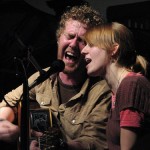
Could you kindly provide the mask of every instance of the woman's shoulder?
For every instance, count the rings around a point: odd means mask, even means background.
[[[140,84],[142,86],[143,85],[144,87],[146,83],[147,87],[148,85],[150,89],[150,82],[146,77],[139,73],[130,72],[122,81],[122,86],[124,83],[127,87],[128,84],[129,86],[134,85]]]
[[[117,92],[117,99],[119,99],[118,103],[120,107],[120,110],[127,108],[132,107],[146,113],[150,114],[150,108],[149,110],[150,104],[150,82],[143,76],[139,74],[134,73],[125,77],[121,84],[120,85]]]

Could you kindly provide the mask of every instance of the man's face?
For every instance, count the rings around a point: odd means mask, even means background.
[[[58,59],[64,60],[65,66],[64,72],[67,73],[76,73],[74,72],[80,69],[81,71],[85,70],[84,62],[83,57],[81,54],[81,50],[84,48],[85,44],[85,43],[82,39],[82,38],[85,33],[87,29],[87,26],[75,20],[68,20],[66,23],[66,24],[65,28],[63,32],[60,36],[58,40]]]

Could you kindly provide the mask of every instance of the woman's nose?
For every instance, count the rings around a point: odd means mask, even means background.
[[[82,49],[81,54],[84,55],[87,53],[86,50],[86,46]]]

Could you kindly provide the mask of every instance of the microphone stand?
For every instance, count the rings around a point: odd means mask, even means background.
[[[40,73],[40,74],[44,74],[45,72],[45,71],[41,69],[41,68],[36,61],[32,55],[31,56],[30,48],[27,48],[27,54],[26,58],[22,59],[17,59],[16,57],[16,60],[19,60],[21,63],[23,67],[24,76],[23,77],[23,99],[21,101],[21,118],[20,116],[21,121],[20,123],[21,127],[20,132],[21,130],[20,136],[20,140],[19,138],[20,144],[19,143],[20,150],[29,150],[29,134],[30,136],[29,131],[30,133],[29,129],[29,125],[30,127],[29,122],[30,124],[29,119],[29,114],[30,116],[29,109],[29,102],[30,104],[29,97],[29,92],[28,79],[26,73],[26,64],[29,64],[26,62],[30,61],[33,65]]]
[[[20,140],[21,144],[20,145],[21,150],[29,150],[29,97],[28,82],[28,78],[27,80],[26,76],[24,76],[23,83],[23,98],[21,102],[21,118],[20,116],[21,122],[21,127],[20,132],[21,130]]]
[[[29,96],[29,91],[38,84],[44,81],[50,74],[51,73],[55,72],[60,71],[62,70],[65,64],[61,62],[60,61],[54,64],[52,65],[54,65],[52,70],[50,70],[47,72],[41,69],[41,68],[38,64],[34,58],[31,53],[31,46],[30,48],[25,45],[18,36],[19,35],[15,34],[15,37],[20,46],[23,50],[24,54],[25,52],[25,56],[23,59],[17,58],[15,56],[15,60],[17,60],[22,63],[20,64],[22,65],[24,74],[23,79],[23,98],[21,101],[21,114],[20,118],[21,120],[20,125],[21,127],[20,132],[21,130],[20,139],[20,145],[19,145],[21,149],[19,150],[29,150],[29,128],[30,124],[29,117],[30,113],[29,112],[29,103],[30,105]],[[26,69],[28,62],[31,62],[32,64],[36,69],[39,73],[40,74],[39,78],[29,86],[28,83],[28,78],[26,74]]]

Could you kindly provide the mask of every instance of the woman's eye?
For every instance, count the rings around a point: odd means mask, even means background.
[[[88,42],[88,46],[91,47],[94,45],[90,43],[89,44]]]
[[[86,45],[86,41],[82,39],[78,39],[78,42],[82,44],[82,45]]]

